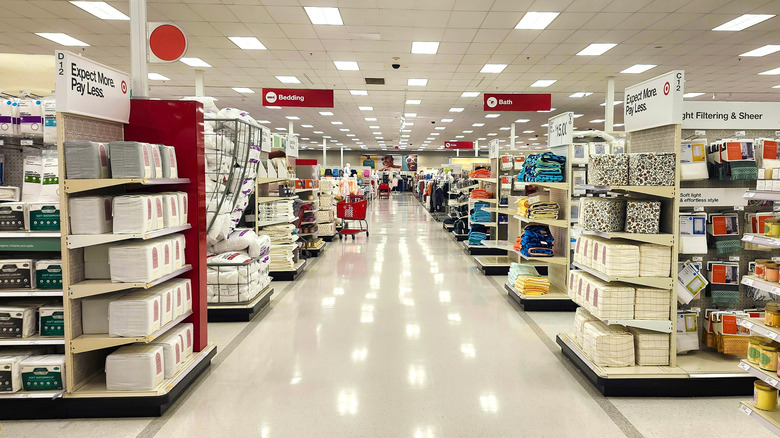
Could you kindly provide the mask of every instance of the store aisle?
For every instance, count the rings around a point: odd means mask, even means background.
[[[272,307],[250,324],[210,324],[212,338],[221,348],[211,368],[165,416],[156,419],[88,420],[2,423],[7,436],[32,436],[54,431],[61,437],[210,437],[214,436],[259,437],[561,437],[720,436],[725,430],[740,430],[744,436],[767,437],[769,433],[737,411],[737,398],[703,399],[605,399],[581,379],[550,345],[553,328],[573,314],[523,314],[505,297],[498,279],[479,274],[470,259],[410,195],[393,195],[390,200],[375,201],[370,210],[370,238],[333,242],[296,283],[274,283],[277,293]]]

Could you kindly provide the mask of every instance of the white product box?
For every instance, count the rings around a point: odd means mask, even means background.
[[[27,202],[37,202],[41,200],[42,189],[43,159],[42,150],[37,148],[25,147],[23,150],[23,172],[24,176],[22,188],[22,201]]]
[[[163,276],[163,254],[161,253],[160,240],[156,239],[149,241],[112,246],[109,249],[109,262],[111,274],[111,280],[114,282],[151,282]]]
[[[111,276],[109,262],[109,249],[110,245],[106,244],[102,245],[90,246],[84,248],[85,279],[109,279]]]
[[[178,166],[175,148],[172,146],[160,145],[162,157],[163,167],[163,178],[170,179],[174,179],[178,178]]]
[[[106,386],[109,391],[130,391],[151,390],[155,388],[164,380],[163,346],[152,344],[148,345],[134,344],[119,349],[107,356],[105,365],[106,379]]]
[[[71,198],[69,201],[69,211],[71,234],[87,234],[91,235],[112,233],[113,229],[112,196],[89,196],[87,197]]]
[[[35,334],[36,321],[35,317],[37,308],[33,306],[0,306],[0,338],[27,338]]]
[[[30,259],[6,259],[0,261],[0,289],[29,289],[33,287],[35,274],[33,261]]]
[[[64,388],[65,365],[65,354],[53,354],[55,355],[31,356],[25,359],[21,363],[22,386],[25,391],[45,391],[60,390]]]
[[[166,193],[162,194],[163,202],[163,206],[164,228],[176,227],[181,225],[179,201],[179,197],[174,193]]]
[[[66,177],[70,179],[103,179],[111,177],[111,170],[109,161],[110,155],[110,151],[109,144],[96,142],[82,141],[66,141],[64,144],[64,150]]]
[[[173,301],[173,318],[176,318],[183,314],[184,303],[186,291],[185,290],[185,285],[181,282],[169,282],[170,284]]]
[[[109,337],[124,337],[147,336],[161,328],[161,299],[159,295],[152,295],[145,291],[131,293],[110,302],[109,307]]]
[[[172,321],[174,317],[175,301],[174,292],[173,288],[169,285],[164,284],[148,290],[147,294],[151,296],[157,296],[160,300],[160,313],[161,317],[160,326],[164,326]]]
[[[152,221],[152,230],[157,230],[165,228],[164,210],[163,203],[163,197],[160,195],[152,195],[154,210]]]
[[[186,240],[183,234],[174,234],[171,239],[172,243],[173,261],[172,271],[177,270],[181,268],[185,265],[185,258]]]
[[[0,356],[0,392],[7,393],[14,393],[22,389],[21,372],[21,361],[28,356]]]
[[[161,255],[161,276],[169,275],[172,271],[173,263],[174,256],[170,238],[161,238],[158,243],[158,250]]]
[[[756,190],[759,191],[766,191],[767,189],[767,183],[772,181],[760,179],[758,181],[757,179]]]
[[[18,202],[20,199],[20,192],[18,187],[12,186],[0,186],[0,202]]]
[[[185,192],[176,192],[179,199],[180,223],[180,225],[184,225],[188,223],[188,194]]]
[[[151,153],[152,161],[153,166],[154,178],[161,179],[163,178],[163,174],[162,165],[163,164],[162,159],[161,152],[159,147],[160,145],[149,144],[149,148]]]
[[[772,191],[780,191],[780,180],[772,180]]]
[[[194,326],[190,323],[182,323],[177,326],[174,330],[178,329],[184,346],[184,358],[185,360],[192,355],[194,347]]]

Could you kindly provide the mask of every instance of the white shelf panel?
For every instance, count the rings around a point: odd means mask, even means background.
[[[484,247],[501,249],[506,251],[512,250],[513,244],[507,241],[501,240],[484,240],[480,243],[482,243]]]
[[[86,235],[69,235],[66,237],[68,249],[72,249],[115,242],[136,239],[147,240],[184,231],[191,229],[190,223],[185,225],[153,231],[147,233],[121,234],[108,234]]]
[[[580,227],[574,227],[577,231],[584,235],[591,235],[608,239],[622,239],[661,245],[668,246],[672,246],[674,242],[674,234],[643,234],[620,232],[604,232],[585,230]]]
[[[773,340],[778,340],[780,337],[780,328],[770,327],[764,325],[764,320],[761,318],[738,318],[739,325],[750,330],[752,332],[762,336],[767,337]]]
[[[0,298],[23,297],[63,297],[63,290],[42,290],[34,289],[6,290],[0,289]]]
[[[780,192],[768,191],[746,191],[743,195],[744,198],[759,200],[780,201]]]
[[[768,429],[776,435],[780,436],[780,411],[763,411],[754,407],[750,401],[745,402],[741,402],[739,407],[740,411],[751,417]]]
[[[758,277],[754,275],[746,275],[741,278],[741,283],[747,286],[755,288],[764,291],[768,292],[775,295],[780,295],[780,283],[772,282],[767,281]]]
[[[599,192],[603,192],[616,191],[634,193],[639,193],[647,195],[668,198],[673,198],[676,196],[675,187],[671,186],[605,186],[583,185],[578,185],[575,189],[584,190],[589,190]]]
[[[98,280],[85,280],[71,285],[69,289],[70,298],[75,299],[130,289],[139,288],[147,289],[165,282],[191,270],[193,265],[185,265],[185,266],[159,279],[146,283],[113,283],[110,279]]]
[[[572,265],[585,272],[607,282],[624,282],[634,284],[642,285],[655,288],[666,289],[672,289],[673,283],[673,279],[664,277],[621,277],[609,276],[605,274],[583,266],[578,263],[572,263]]]
[[[61,238],[61,232],[42,231],[2,231],[0,234],[0,238]]]
[[[81,353],[135,343],[149,343],[163,335],[172,328],[192,315],[192,310],[176,318],[153,333],[147,336],[129,337],[111,337],[107,334],[83,335],[77,337],[72,340],[70,344],[72,353]]]

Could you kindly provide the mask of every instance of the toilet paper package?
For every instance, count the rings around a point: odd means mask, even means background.
[[[89,235],[113,233],[112,196],[88,196],[69,199],[69,211],[71,234],[87,234]]]
[[[165,193],[160,196],[162,196],[164,228],[179,227],[181,222],[179,214],[180,209],[179,204],[179,197],[174,193]]]
[[[120,293],[118,294],[112,294],[83,298],[81,301],[81,310],[82,330],[84,334],[107,334],[109,331],[109,303],[120,298],[126,294]]]
[[[175,149],[173,146],[160,145],[160,149],[162,158],[162,170],[163,174],[162,178],[170,179],[174,179],[178,178],[178,166]]]
[[[25,230],[25,204],[21,202],[8,202],[0,204],[0,231],[18,231]]]
[[[142,234],[154,230],[157,222],[155,201],[153,197],[148,195],[125,195],[114,197],[112,202],[113,208],[113,234]]]
[[[109,143],[109,148],[111,152],[111,159],[110,161],[112,178],[154,178],[154,173],[153,158],[151,155],[151,149],[147,143],[131,141],[117,141]]]
[[[35,332],[36,322],[35,318],[37,307],[29,305],[12,305],[8,306],[0,306],[0,338],[26,338],[32,336]]]
[[[30,135],[43,136],[43,110],[42,101],[39,99],[21,99],[18,101],[19,121],[19,129],[18,131],[20,135]]]
[[[63,277],[62,270],[62,260],[57,259],[53,260],[39,260],[35,261],[35,284],[38,289],[43,289],[47,290],[52,289],[62,289],[63,285],[62,284]]]
[[[10,99],[3,99],[0,103],[0,134],[5,135],[18,135],[18,99],[8,98]]]
[[[66,178],[71,179],[105,179],[111,177],[111,171],[109,162],[110,154],[109,144],[105,143],[85,141],[66,141],[64,144],[64,151]]]
[[[34,267],[32,259],[0,259],[0,289],[30,289],[34,283]]]
[[[62,306],[43,306],[38,309],[39,319],[39,325],[40,336],[45,337],[64,337],[64,310]]]
[[[108,249],[110,245],[106,244],[102,245],[89,246],[84,248],[85,279],[110,279],[110,273]]]
[[[25,218],[26,228],[32,231],[60,231],[60,207],[59,202],[34,202],[26,205]]]
[[[65,362],[65,354],[52,354],[54,355],[34,356],[30,356],[23,360],[20,365],[21,369],[22,385],[23,389],[27,391],[43,391],[60,390],[64,388]]]
[[[109,247],[109,263],[112,282],[151,282],[163,276],[163,254],[160,253],[159,239],[154,239],[149,241],[129,243]]]
[[[128,346],[124,346],[107,356],[105,365],[106,381],[106,386],[109,391],[135,391],[155,389],[164,380],[164,370],[163,347],[156,344],[145,345],[141,344],[134,344]]]
[[[184,359],[184,352],[185,348],[184,343],[184,337],[178,335],[178,331],[174,328],[167,334],[157,339],[150,345],[160,345],[163,349],[164,376],[166,379],[171,378],[178,372]]]
[[[138,291],[123,296],[109,303],[109,337],[125,337],[148,336],[161,328],[161,298],[159,294],[150,294],[146,291]]]

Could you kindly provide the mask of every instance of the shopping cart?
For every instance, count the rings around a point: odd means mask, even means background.
[[[391,190],[389,185],[385,183],[378,185],[378,196],[380,199],[384,197],[389,199],[390,197]]]
[[[337,218],[341,219],[343,223],[339,235],[340,240],[347,235],[351,235],[354,241],[356,233],[365,232],[367,236],[369,235],[368,226],[366,219],[367,201],[363,200],[358,200],[354,202],[341,201],[337,203]],[[357,228],[350,228],[351,223],[357,223]]]

